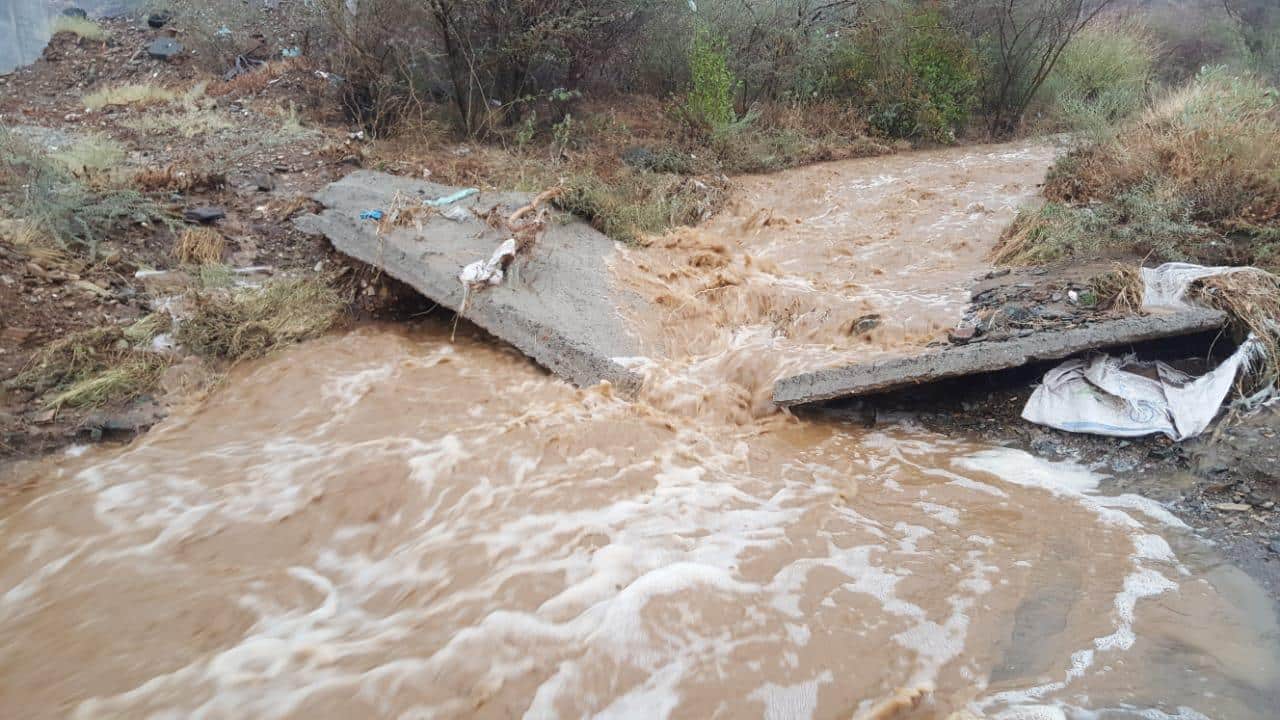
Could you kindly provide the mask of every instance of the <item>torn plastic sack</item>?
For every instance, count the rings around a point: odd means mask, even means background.
[[[1250,267],[1219,266],[1215,267],[1203,266],[1186,263],[1166,263],[1154,268],[1141,268],[1141,278],[1143,282],[1143,309],[1165,308],[1182,309],[1194,306],[1186,299],[1192,283],[1202,278],[1255,269]]]
[[[498,285],[503,281],[503,267],[509,260],[515,256],[517,246],[515,238],[510,238],[502,243],[493,253],[487,261],[481,260],[469,264],[463,268],[458,277],[461,282],[468,288],[481,284]]]
[[[1050,371],[1028,401],[1021,416],[1028,421],[1070,432],[1125,437],[1162,433],[1176,442],[1193,437],[1206,429],[1219,411],[1239,371],[1246,370],[1262,350],[1261,343],[1250,337],[1233,355],[1209,373],[1196,379],[1161,362],[1139,363],[1130,358],[1120,359],[1101,354],[1068,361]]]

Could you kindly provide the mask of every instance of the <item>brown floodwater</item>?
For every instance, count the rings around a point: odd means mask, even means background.
[[[719,232],[732,268],[750,262],[775,278],[806,277],[835,313],[849,295],[901,323],[863,340],[771,321],[724,301],[653,336],[663,347],[643,362],[655,384],[632,401],[603,386],[578,390],[545,374],[509,348],[444,327],[363,326],[237,369],[229,381],[125,448],[85,448],[16,469],[0,505],[0,714],[6,717],[317,718],[857,718],[950,719],[1273,718],[1280,707],[1280,634],[1269,599],[1242,573],[1216,562],[1190,530],[1153,501],[1098,493],[1099,473],[1077,463],[1044,461],[1018,450],[932,435],[905,418],[871,428],[836,415],[799,418],[755,407],[749,387],[786,362],[756,359],[788,344],[889,351],[918,341],[890,331],[946,327],[964,304],[964,284],[983,263],[1006,205],[1030,194],[1051,153],[1035,146],[1005,146],[828,165],[747,181],[738,206],[707,228],[679,234],[706,244]],[[805,241],[842,252],[896,202],[862,203],[878,186],[877,167],[887,176],[932,172],[959,177],[928,219],[904,205],[896,234],[868,240],[831,277],[802,250]],[[635,269],[637,288],[686,292],[706,266],[684,264],[656,240],[649,271]],[[795,236],[759,222],[737,232],[766,196],[802,220]],[[849,219],[826,224],[794,209],[808,202]],[[746,279],[741,298],[770,296],[763,279]],[[988,163],[969,185],[961,181],[971,163]],[[715,401],[718,385],[737,402]],[[644,261],[639,249],[619,264]]]

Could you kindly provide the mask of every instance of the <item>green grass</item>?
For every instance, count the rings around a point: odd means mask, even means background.
[[[74,34],[83,39],[94,41],[105,41],[109,34],[98,24],[86,18],[81,18],[59,15],[54,20],[52,30],[53,34],[64,33]]]

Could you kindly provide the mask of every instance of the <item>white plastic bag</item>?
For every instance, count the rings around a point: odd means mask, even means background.
[[[1251,338],[1213,371],[1196,379],[1163,363],[1138,363],[1101,354],[1068,361],[1050,371],[1028,401],[1021,416],[1028,421],[1071,432],[1127,437],[1162,433],[1176,441],[1196,436],[1209,426],[1226,397],[1238,372],[1247,366],[1261,350],[1261,344]]]

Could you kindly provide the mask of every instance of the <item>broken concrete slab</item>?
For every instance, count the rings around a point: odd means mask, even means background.
[[[773,396],[776,403],[783,406],[792,406],[890,391],[945,379],[1018,367],[1034,362],[1058,360],[1083,352],[1216,330],[1224,326],[1227,319],[1224,313],[1206,308],[1110,319],[1078,327],[1044,332],[1005,340],[980,342],[928,351],[918,355],[826,368],[785,378],[775,383]]]
[[[361,215],[452,195],[460,188],[368,171],[355,172],[321,190],[314,198],[326,208],[318,214],[303,216],[294,221],[302,231],[326,236],[338,251],[374,266],[509,343],[561,377],[583,387],[606,379],[627,393],[639,389],[641,378],[618,360],[639,354],[622,318],[621,310],[640,299],[614,284],[607,263],[615,250],[614,242],[579,219],[567,216],[551,220],[532,246],[516,255],[499,285],[472,290],[465,299],[459,272],[468,264],[488,258],[509,235],[491,227],[472,213],[428,214],[416,225],[393,227],[380,234],[378,221],[361,219]],[[485,212],[497,206],[505,215],[529,203],[534,196],[520,193],[480,193],[450,205]]]

